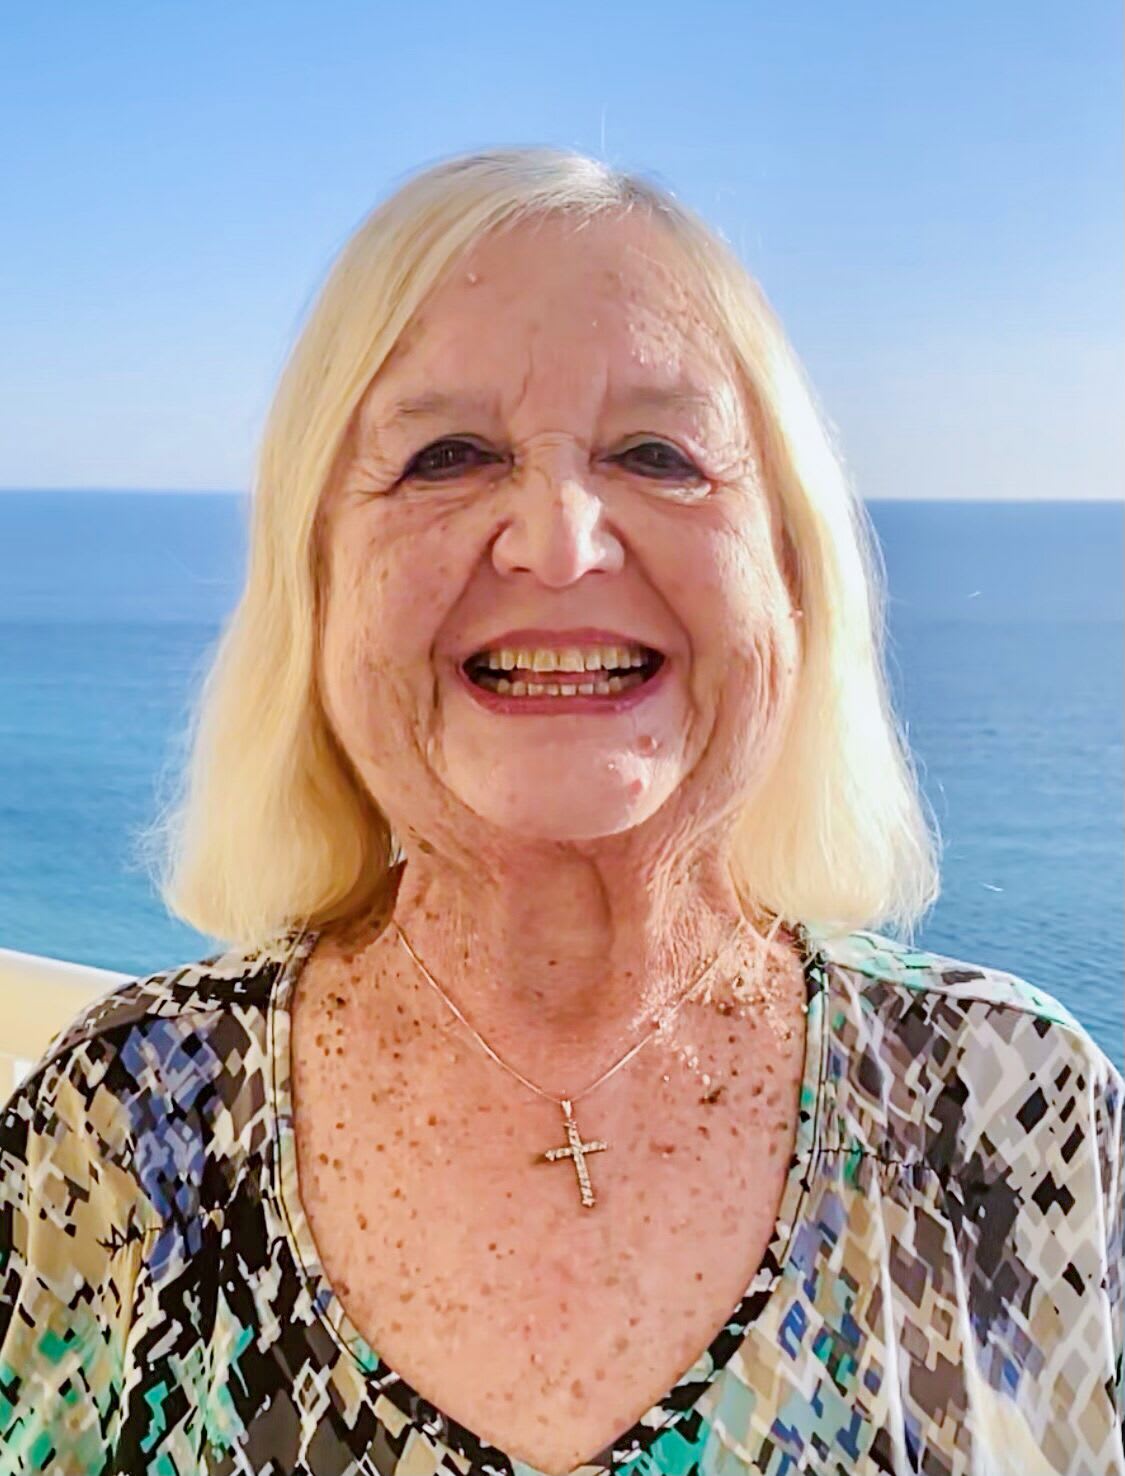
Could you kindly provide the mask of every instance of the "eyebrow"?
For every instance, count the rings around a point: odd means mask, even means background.
[[[491,403],[479,396],[454,395],[438,391],[400,400],[392,404],[385,418],[380,420],[379,427],[385,431],[403,423],[470,411],[487,412]],[[637,386],[625,391],[613,401],[615,407],[623,409],[653,408],[658,409],[693,409],[714,407],[714,399],[692,384],[679,388],[670,388]]]

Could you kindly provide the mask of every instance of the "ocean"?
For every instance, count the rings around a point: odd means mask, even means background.
[[[888,571],[890,675],[897,707],[945,845],[942,896],[915,937],[917,946],[1018,974],[1062,1000],[1115,1063],[1125,1064],[1125,777],[1123,761],[1125,503],[902,502],[869,505]],[[235,494],[0,492],[0,946],[143,975],[203,956],[219,945],[166,914],[135,854],[136,830],[152,819],[187,719],[189,702],[240,587],[246,551],[248,500]]]

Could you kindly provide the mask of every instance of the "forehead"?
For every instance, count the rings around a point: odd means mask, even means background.
[[[632,370],[628,378],[670,383],[702,375],[712,380],[731,377],[729,350],[702,308],[689,265],[668,233],[642,216],[602,218],[581,226],[571,219],[545,217],[486,237],[449,272],[417,311],[373,385],[400,388],[410,370],[442,370],[463,380],[510,369],[519,377],[531,366],[570,364],[574,372]]]

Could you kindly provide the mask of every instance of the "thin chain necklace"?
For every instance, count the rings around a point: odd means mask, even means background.
[[[583,1141],[573,1114],[573,1104],[593,1091],[621,1069],[661,1030],[667,1029],[675,1015],[700,986],[717,961],[724,955],[743,926],[741,920],[723,947],[710,961],[695,981],[682,995],[670,1011],[660,1011],[654,1028],[587,1088],[575,1095],[560,1099],[544,1091],[503,1060],[479,1034],[433,977],[415,953],[398,924],[392,918],[392,924],[399,939],[424,976],[481,1047],[495,1062],[527,1088],[560,1107],[563,1113],[567,1145],[548,1149],[536,1158],[538,1162],[551,1162],[569,1158],[573,1160],[582,1206],[592,1209],[596,1203],[585,1160],[585,1155],[608,1150],[609,1144],[602,1140]],[[780,921],[779,916],[771,929],[770,938]]]

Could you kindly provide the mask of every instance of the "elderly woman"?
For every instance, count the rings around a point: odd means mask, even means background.
[[[786,341],[761,294],[724,242],[659,188],[578,155],[531,148],[457,158],[412,177],[348,244],[313,309],[279,389],[261,456],[246,586],[203,689],[182,796],[163,824],[168,905],[229,950],[118,988],[90,1005],[51,1045],[0,1118],[0,1470],[9,1473],[381,1473],[766,1473],[1109,1476],[1122,1471],[1122,1076],[1055,998],[1010,974],[919,951],[874,926],[908,933],[938,892],[936,845],[886,692],[875,546]]]

